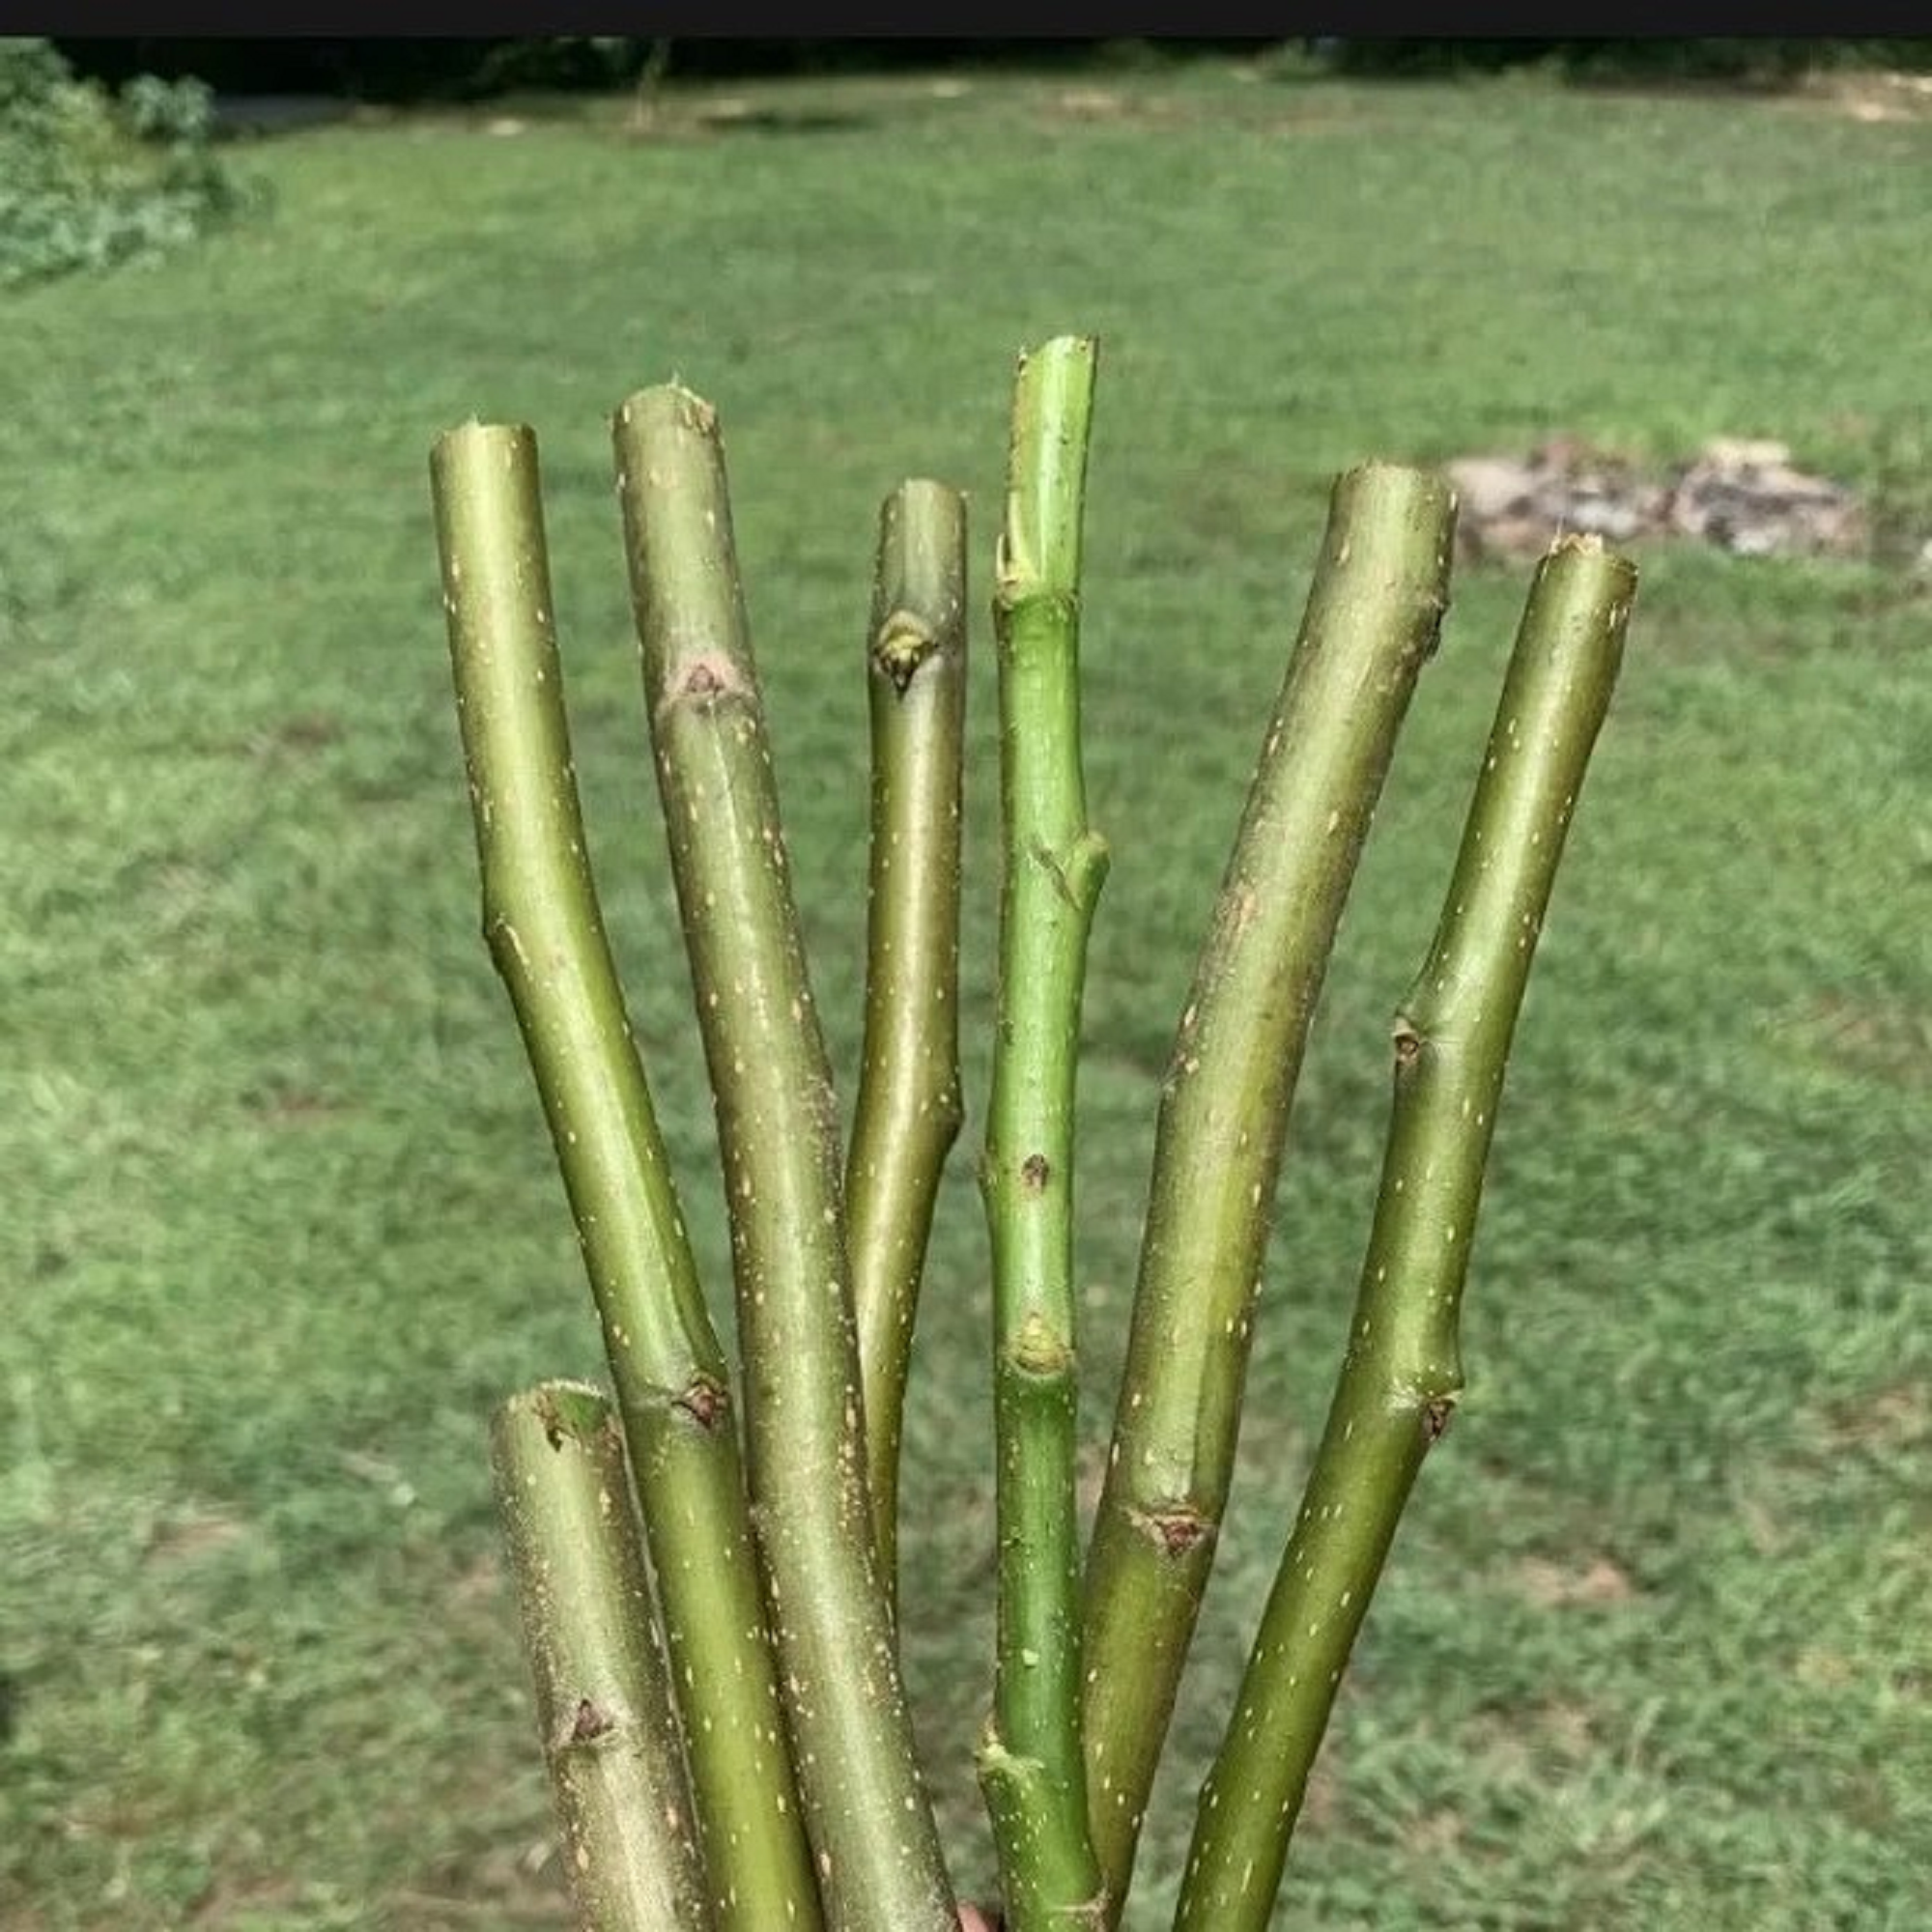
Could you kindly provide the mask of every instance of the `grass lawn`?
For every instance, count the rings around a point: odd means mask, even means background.
[[[562,1890],[484,1459],[489,1407],[539,1375],[599,1371],[590,1304],[509,1008],[486,962],[446,663],[425,463],[433,436],[472,413],[538,427],[579,762],[608,909],[701,1262],[728,1302],[715,1148],[644,740],[605,420],[628,389],[676,374],[719,404],[815,983],[848,1101],[858,1042],[866,753],[861,652],[876,501],[911,471],[968,488],[982,611],[1014,350],[1065,328],[1101,333],[1085,642],[1090,804],[1115,849],[1090,966],[1080,1194],[1090,1452],[1097,1467],[1125,1325],[1160,1069],[1307,581],[1333,470],[1370,454],[1427,461],[1570,431],[1662,462],[1719,433],[1775,436],[1932,532],[1932,122],[1861,122],[1829,103],[1286,81],[1212,64],[1127,76],[865,81],[744,91],[752,114],[626,140],[622,104],[338,126],[242,153],[275,210],[160,269],[52,285],[0,306],[9,460],[0,467],[0,1921],[17,1931],[563,1925]],[[1626,673],[1571,844],[1520,1035],[1469,1288],[1467,1404],[1423,1477],[1338,1713],[1276,1919],[1281,1928],[1921,1928],[1932,1915],[1932,596],[1895,564],[1771,562],[1648,545]],[[1441,654],[1426,672],[1338,951],[1295,1115],[1230,1521],[1143,1853],[1131,1927],[1165,1924],[1199,1784],[1292,1513],[1350,1304],[1386,1117],[1386,1019],[1426,944],[1528,570],[1463,570]],[[991,1508],[983,1227],[970,1174],[983,1121],[995,894],[990,628],[976,626],[966,969],[970,1122],[941,1202],[908,1421],[907,1663],[960,1884],[991,1875],[968,1752],[990,1688]]]

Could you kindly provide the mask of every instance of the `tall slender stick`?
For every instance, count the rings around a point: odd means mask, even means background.
[[[452,667],[481,866],[485,935],[516,1011],[577,1225],[641,1498],[687,1737],[699,1830],[722,1926],[756,1931],[818,1924],[812,1880],[781,1729],[724,1358],[696,1279],[673,1183],[605,932],[587,856],[563,703],[533,437],[527,427],[471,424],[447,432],[434,446],[432,469]]]
[[[1568,826],[1619,666],[1635,570],[1587,536],[1562,540],[1540,567],[1517,640],[1435,941],[1394,1024],[1394,1099],[1382,1178],[1347,1353],[1309,1484],[1248,1663],[1225,1744],[1203,1789],[1176,1932],[1263,1932],[1269,1919],[1294,1823],[1339,1681],[1424,1455],[1444,1431],[1463,1385],[1459,1332],[1461,1300],[1509,1047]]]
[[[1433,649],[1447,598],[1454,501],[1440,481],[1414,470],[1372,464],[1338,479],[1307,609],[1262,751],[1209,934],[1199,960],[1163,1089],[1139,1281],[1110,1457],[1087,1567],[1085,1734],[1095,1841],[1111,1897],[1122,1897],[1227,1501],[1258,1290],[1291,1101],[1337,925],[1420,668]]]
[[[1016,1931],[1102,1921],[1100,1876],[1090,1841],[1080,1728],[1079,1556],[1075,1491],[1076,1370],[1072,1236],[1075,1077],[1088,933],[1107,865],[1107,845],[1088,825],[1079,742],[1078,642],[1081,519],[1096,349],[1092,338],[1059,337],[1020,360],[1014,391],[1009,482],[994,607],[999,651],[1004,865],[996,1036],[982,1181],[992,1245],[997,1456],[998,1643],[995,1711],[980,1761],[1002,1868],[1006,1909]]]
[[[593,1932],[700,1932],[712,1923],[665,1658],[660,1644],[619,1425],[602,1392],[582,1384],[549,1382],[512,1398],[497,1410],[491,1429],[496,1479],[536,1691],[539,1724],[563,1830],[567,1868],[582,1924]]]
[[[961,1124],[957,1007],[962,756],[966,683],[965,502],[957,493],[934,481],[902,483],[882,504],[867,662],[872,758],[867,993],[864,1048],[845,1179],[851,1268],[866,1422],[869,1488],[882,1581],[895,1595],[899,1442],[908,1359],[936,1192],[945,1161]]]
[[[718,1122],[730,1210],[754,1523],[775,1638],[787,1688],[785,1706],[829,1923],[841,1932],[953,1932],[957,1921],[930,1807],[921,1782],[888,1605],[875,1559],[832,1083],[798,929],[733,539],[722,444],[711,406],[678,385],[640,390],[621,405],[612,429],[651,736]]]

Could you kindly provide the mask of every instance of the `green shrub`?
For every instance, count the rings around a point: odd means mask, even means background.
[[[95,83],[76,80],[63,56],[45,40],[0,39],[0,287],[14,286],[79,270],[99,269],[154,255],[193,240],[239,205],[242,194],[213,151],[212,93],[201,81],[136,76],[115,97]]]
[[[1932,53],[1932,43],[1924,41],[1746,38],[1665,39],[1484,40],[1435,37],[1424,39],[1344,39],[1315,43],[1335,71],[1374,77],[1419,78],[1501,71],[1507,69],[1547,65],[1567,81],[1579,84],[1708,84],[1772,88],[1791,85],[1812,71],[1842,68],[1921,68]]]

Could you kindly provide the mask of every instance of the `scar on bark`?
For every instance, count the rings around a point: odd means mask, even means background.
[[[587,1696],[579,1700],[569,1732],[569,1741],[575,1743],[589,1742],[604,1735],[613,1727],[615,1719]]]
[[[898,696],[903,696],[917,671],[938,648],[938,641],[931,629],[911,613],[896,610],[880,628],[872,647],[872,662],[889,678]]]
[[[702,1429],[710,1430],[728,1406],[728,1392],[716,1381],[706,1377],[698,1377],[674,1399],[675,1406],[686,1411]]]
[[[661,719],[682,704],[747,693],[748,687],[739,668],[721,649],[700,650],[677,668],[656,709]]]
[[[1142,1532],[1160,1543],[1167,1555],[1178,1558],[1186,1554],[1213,1535],[1213,1525],[1204,1514],[1190,1505],[1182,1503],[1132,1512],[1132,1520]]]

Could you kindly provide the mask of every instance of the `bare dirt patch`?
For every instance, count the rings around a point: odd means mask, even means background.
[[[1600,1554],[1577,1563],[1562,1563],[1544,1557],[1526,1557],[1515,1567],[1515,1582],[1521,1595],[1541,1608],[1608,1605],[1633,1600],[1638,1592],[1627,1572],[1612,1560]]]
[[[480,1605],[493,1605],[507,1595],[507,1578],[503,1560],[495,1552],[486,1552],[458,1574],[450,1587],[451,1602],[460,1608]]]
[[[1913,1086],[1932,1083],[1932,1015],[1902,1005],[1855,1001],[1836,994],[1820,995],[1804,1017],[1803,1029],[1822,1057],[1853,1072]]]
[[[1522,1781],[1543,1777],[1552,1770],[1581,1766],[1601,1760],[1605,1749],[1598,1714],[1586,1705],[1558,1698],[1531,1705],[1489,1711],[1472,1719],[1465,1728],[1470,1756],[1506,1780]]]
[[[1833,1447],[1894,1453],[1932,1446],[1932,1388],[1921,1382],[1905,1382],[1857,1398],[1833,1403],[1824,1410],[1823,1421],[1828,1439]]]
[[[265,1086],[246,1094],[242,1102],[248,1114],[266,1125],[280,1128],[293,1128],[329,1122],[349,1110],[322,1093],[299,1087]]]
[[[1588,1706],[1557,1700],[1538,1707],[1534,1720],[1539,1731],[1548,1742],[1553,1751],[1567,1762],[1581,1763],[1594,1758],[1601,1749],[1592,1713]]]
[[[156,1522],[150,1531],[142,1553],[146,1564],[158,1567],[178,1566],[231,1547],[247,1535],[247,1525],[242,1519],[217,1507],[201,1508],[191,1505]]]
[[[1458,540],[1466,556],[1516,559],[1540,554],[1565,533],[1592,533],[1615,545],[1642,538],[1676,538],[1703,542],[1740,555],[1862,555],[1870,550],[1869,521],[1863,503],[1847,485],[1800,469],[1786,444],[1766,439],[1714,438],[1691,456],[1659,471],[1576,437],[1558,437],[1523,454],[1494,453],[1459,456],[1443,466],[1459,498]]]
[[[1932,120],[1932,74],[1883,71],[1813,76],[1799,92],[1800,103],[1812,109],[1820,108],[1862,123],[1909,123]]]
[[[244,1878],[218,1875],[189,1912],[187,1924],[204,1928],[225,1927],[243,1922],[258,1924],[295,1918],[302,1902],[300,1884],[287,1877]]]
[[[1410,1859],[1427,1862],[1454,1853],[1459,1849],[1466,1830],[1466,1821],[1461,1812],[1445,1805],[1427,1812],[1407,1823],[1401,1833],[1404,1847]]]
[[[270,764],[282,759],[311,756],[340,743],[346,735],[342,721],[332,714],[319,710],[298,712],[249,736],[242,747],[247,755]]]

